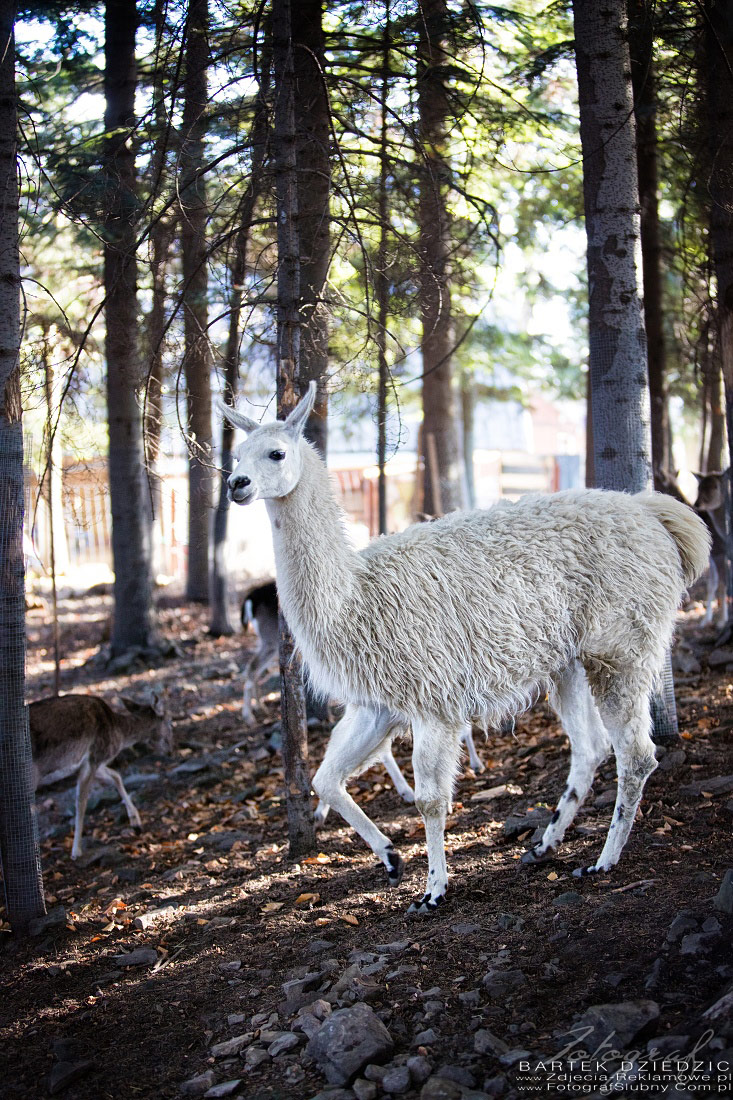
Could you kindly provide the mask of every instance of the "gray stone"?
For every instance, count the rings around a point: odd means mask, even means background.
[[[510,815],[505,822],[503,831],[505,839],[514,839],[531,830],[538,828],[544,828],[550,821],[553,812],[548,809],[534,809],[523,815]]]
[[[444,1079],[449,1080],[462,1086],[468,1088],[473,1088],[475,1084],[474,1074],[470,1070],[465,1067],[454,1065],[445,1065],[435,1070],[435,1076]]]
[[[445,1006],[443,1001],[437,1000],[429,1000],[424,1003],[424,1008],[426,1017],[437,1015],[444,1011]]]
[[[263,1064],[271,1060],[268,1052],[261,1047],[252,1044],[247,1050],[245,1056],[246,1063],[252,1070]]]
[[[50,1045],[54,1060],[62,1062],[70,1062],[81,1061],[85,1052],[84,1046],[79,1040],[69,1037],[62,1037],[52,1041]]]
[[[357,1100],[376,1100],[378,1089],[376,1083],[362,1078],[357,1078],[352,1084],[352,1090]]]
[[[317,989],[323,978],[323,971],[310,972],[300,978],[296,978],[282,983],[281,987],[283,992],[288,1000],[292,999],[301,994],[309,992]]]
[[[680,946],[680,955],[699,956],[708,954],[714,945],[718,942],[719,934],[714,932],[702,932],[698,933],[691,933],[683,937]]]
[[[652,1000],[641,999],[619,1003],[592,1005],[578,1018],[576,1028],[582,1029],[583,1036],[582,1043],[586,1051],[593,1052],[605,1041],[610,1041],[616,1049],[624,1049],[645,1027],[659,1018],[660,1010],[658,1004]],[[585,1034],[587,1027],[590,1031]]]
[[[480,1001],[480,990],[476,988],[476,989],[465,991],[458,994],[458,998],[461,1003],[469,1007],[474,1007],[479,1005]]]
[[[381,954],[401,954],[411,945],[409,940],[404,941],[396,941],[386,944],[379,944],[375,945],[375,950]]]
[[[514,1048],[509,1050],[505,1053],[499,1056],[499,1061],[502,1066],[508,1068],[514,1065],[519,1061],[528,1059],[531,1055],[531,1052],[523,1048]]]
[[[675,750],[677,751],[667,752],[662,758],[659,765],[661,771],[670,771],[686,762],[686,754],[684,750]]]
[[[242,964],[240,960],[230,960],[219,963],[219,970],[226,972],[235,972],[241,969]]]
[[[335,1088],[325,1088],[311,1098],[311,1100],[353,1100],[353,1094],[351,1090],[347,1089],[333,1087]]]
[[[714,916],[710,916],[703,921],[701,928],[702,932],[707,933],[719,933],[722,931],[722,927],[719,921]]]
[[[716,911],[729,915],[733,915],[733,869],[728,869],[725,873],[721,885],[715,898],[713,904]]]
[[[488,1097],[493,1098],[499,1098],[505,1096],[507,1091],[507,1078],[503,1075],[497,1075],[490,1078],[485,1079],[483,1083],[483,1088]]]
[[[217,1100],[217,1098],[232,1096],[237,1092],[242,1084],[242,1079],[231,1079],[219,1083],[210,1088],[204,1095],[205,1100]]]
[[[334,947],[333,942],[323,939],[315,939],[309,944],[308,951],[309,954],[319,954]]]
[[[483,1055],[490,1054],[497,1058],[508,1052],[509,1048],[505,1042],[490,1031],[486,1029],[478,1029],[474,1035],[474,1050],[476,1054]]]
[[[411,1046],[430,1046],[439,1041],[439,1035],[433,1028],[429,1028],[418,1033],[412,1041]]]
[[[220,1058],[234,1056],[238,1055],[244,1047],[251,1043],[253,1037],[251,1033],[245,1033],[223,1041],[213,1045],[210,1049],[209,1054],[215,1058]]]
[[[295,1048],[300,1041],[298,1036],[291,1032],[285,1032],[268,1047],[268,1053],[271,1058],[275,1058],[279,1055]]]
[[[368,1064],[364,1070],[364,1077],[371,1082],[381,1083],[382,1079],[387,1071],[389,1067],[379,1064]]]
[[[38,937],[50,931],[59,930],[66,927],[67,921],[67,912],[63,906],[58,906],[49,910],[45,915],[32,919],[28,925],[29,936]]]
[[[465,922],[459,922],[451,926],[451,931],[460,936],[472,935],[482,930],[482,926],[478,924]]]
[[[724,667],[729,664],[733,664],[733,648],[721,647],[713,649],[708,655],[707,660],[710,668]]]
[[[54,1095],[64,1090],[79,1080],[94,1068],[94,1064],[90,1059],[76,1062],[59,1061],[53,1065],[48,1076],[48,1094]]]
[[[666,937],[668,943],[675,943],[687,933],[693,931],[697,928],[698,922],[688,912],[682,912],[670,924]]]
[[[393,1095],[402,1095],[410,1090],[412,1082],[410,1072],[406,1065],[404,1066],[391,1067],[382,1079],[381,1086],[384,1092]]]
[[[118,955],[114,956],[114,961],[118,966],[131,967],[154,965],[158,959],[158,955],[155,949],[149,947],[141,946],[128,953]]]
[[[214,1085],[214,1076],[213,1071],[209,1070],[201,1074],[179,1084],[179,1090],[183,1095],[188,1096],[197,1097],[201,1096]]]
[[[615,803],[616,797],[616,789],[614,786],[603,791],[595,798],[593,803],[595,808],[605,808]]]
[[[407,1058],[406,1065],[410,1073],[412,1081],[416,1086],[420,1086],[431,1076],[432,1069],[431,1065],[427,1058],[421,1055],[414,1055]]]
[[[715,1031],[716,1037],[729,1039],[733,1034],[733,988],[730,989],[705,1011],[702,1018],[706,1026],[712,1027]]]
[[[447,1079],[435,1076],[431,1076],[424,1084],[420,1093],[420,1100],[461,1100],[465,1090],[455,1082]]]
[[[577,892],[570,890],[556,896],[553,900],[552,904],[557,907],[571,907],[583,904],[584,900],[583,896]]]
[[[520,969],[490,969],[481,981],[488,995],[493,999],[502,998],[526,985],[526,977]]]
[[[394,1044],[389,1032],[370,1007],[362,1003],[358,1003],[352,1007],[339,1010],[331,1015],[308,1043],[307,1053],[316,1061],[330,1083],[338,1085],[346,1085],[370,1062],[385,1062],[392,1053]]]
[[[733,775],[718,776],[701,780],[679,787],[680,793],[693,797],[698,797],[704,792],[715,795],[726,794],[733,791]]]
[[[525,919],[515,914],[507,913],[500,913],[496,919],[496,924],[498,928],[502,930],[515,931],[519,932],[523,930],[525,923]]]

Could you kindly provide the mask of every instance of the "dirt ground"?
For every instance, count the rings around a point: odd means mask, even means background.
[[[135,696],[151,683],[167,686],[176,737],[175,754],[166,760],[137,749],[124,753],[120,768],[144,820],[144,835],[133,834],[114,790],[89,803],[83,860],[70,861],[73,786],[66,782],[38,793],[47,906],[66,915],[35,938],[18,942],[3,924],[0,934],[0,1094],[18,1100],[58,1094],[77,1100],[177,1097],[182,1083],[207,1072],[206,1086],[231,1080],[233,1096],[308,1099],[328,1085],[318,1065],[304,1055],[304,1042],[273,1057],[265,1052],[266,1030],[289,1033],[299,997],[285,982],[315,972],[319,996],[336,1001],[335,984],[351,962],[374,963],[372,975],[341,982],[341,1004],[366,1000],[390,1031],[397,1066],[410,1054],[426,1059],[433,1071],[445,1066],[458,1092],[434,1090],[431,1095],[521,1095],[516,1051],[552,1053],[565,1044],[558,1038],[589,1005],[651,998],[660,1009],[649,1035],[690,1035],[692,1021],[731,984],[731,918],[713,911],[713,899],[732,860],[733,784],[710,782],[733,773],[733,672],[706,664],[716,631],[700,627],[701,607],[695,603],[681,616],[680,631],[692,671],[677,680],[681,743],[653,775],[622,862],[610,875],[578,879],[571,872],[598,854],[609,819],[615,769],[607,763],[555,862],[533,869],[518,863],[529,836],[505,837],[506,818],[552,805],[564,787],[568,748],[554,718],[544,704],[486,743],[476,738],[487,771],[462,775],[447,835],[451,888],[448,902],[429,918],[407,916],[407,905],[422,889],[426,865],[423,830],[414,807],[402,803],[379,768],[352,784],[357,798],[392,837],[408,863],[403,885],[390,891],[370,851],[334,814],[320,833],[315,857],[295,864],[288,859],[275,701],[259,727],[245,731],[240,717],[242,659],[253,638],[209,639],[203,610],[167,597],[159,626],[180,652],[156,668],[111,676],[94,658],[107,629],[111,599],[99,595],[62,603],[63,689]],[[51,693],[52,675],[47,612],[29,612],[29,700]],[[480,1028],[505,1040],[511,1056],[478,1050]],[[683,931],[704,933],[688,952],[670,925],[682,914]],[[224,1055],[211,1047],[244,1033],[246,1045]],[[151,948],[139,966],[116,959],[142,947]],[[312,759],[322,756],[326,730],[313,730]],[[503,986],[485,980],[492,970],[519,975]],[[153,909],[163,912],[141,929],[134,921]],[[363,1096],[384,1095],[377,1083],[361,1086]],[[396,752],[409,775],[409,746]],[[421,1095],[414,1081],[403,1096]],[[72,1066],[66,1082],[57,1066]]]

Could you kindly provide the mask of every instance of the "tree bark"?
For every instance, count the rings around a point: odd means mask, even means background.
[[[137,397],[144,380],[138,342],[139,315],[137,293],[136,227],[138,211],[134,155],[130,138],[135,125],[134,104],[136,81],[135,44],[138,16],[135,0],[108,0],[105,17],[105,107],[104,176],[107,188],[104,259],[110,500],[111,504],[115,610],[111,646],[113,657],[134,646],[147,647],[151,640],[151,597],[152,593],[150,515],[145,482],[142,419]]]
[[[391,21],[390,0],[386,0],[382,41],[380,93],[380,166],[378,201],[379,238],[375,276],[375,291],[378,315],[377,322],[378,378],[377,410],[378,520],[378,530],[380,535],[388,533],[388,510],[386,464],[387,438],[387,409],[389,373],[387,359],[387,328],[389,312],[389,281],[387,271],[387,255],[389,224],[388,195],[389,166],[388,159],[388,143],[389,123],[388,112],[391,38]]]
[[[461,397],[463,440],[463,444],[466,480],[467,506],[472,509],[476,507],[476,493],[474,467],[474,457],[475,435],[474,427],[476,399],[476,393],[475,386],[469,377],[464,376],[461,380]]]
[[[725,406],[722,381],[722,372],[719,357],[715,354],[711,359],[711,369],[709,377],[708,395],[709,409],[709,438],[707,448],[705,468],[707,472],[721,471],[724,467],[723,458],[725,443]]]
[[[656,489],[661,489],[663,482],[661,472],[668,468],[671,451],[671,437],[666,376],[666,353],[662,288],[662,252],[658,203],[659,188],[658,146],[656,124],[657,99],[653,50],[654,26],[648,0],[629,0],[629,21],[631,68],[636,128],[636,148],[640,209],[640,233],[642,262],[644,315],[647,343],[650,404],[652,470]]]
[[[302,321],[298,378],[300,393],[306,392],[310,380],[315,380],[318,386],[316,403],[307,423],[305,434],[325,460],[327,451],[327,383],[329,316],[324,294],[330,259],[330,225],[329,208],[330,186],[330,130],[329,109],[325,79],[325,41],[322,23],[323,0],[299,0],[291,6],[294,78],[295,82],[294,109],[298,199],[298,222],[300,262],[300,309]]]
[[[638,183],[634,119],[625,0],[608,0],[602,5],[573,0],[583,166],[589,297],[589,354],[595,486],[636,493],[649,487],[651,449],[646,345],[642,299],[638,267],[639,240]],[[652,699],[655,738],[660,741],[678,737],[671,664],[668,657],[662,696]]]
[[[239,380],[239,351],[241,312],[247,264],[247,250],[255,208],[261,191],[267,141],[267,98],[269,86],[269,56],[263,57],[261,81],[257,97],[251,136],[251,166],[248,186],[241,203],[239,213],[239,227],[235,242],[230,268],[231,293],[228,335],[224,359],[224,401],[233,405],[237,395]],[[228,580],[224,553],[229,511],[227,480],[233,469],[234,429],[228,419],[222,417],[221,432],[221,459],[222,473],[217,504],[214,516],[210,590],[210,633],[215,636],[231,635],[233,631],[229,615]]]
[[[25,620],[23,534],[24,500],[22,417],[20,385],[20,285],[18,239],[17,113],[14,29],[15,4],[0,0],[0,850],[7,916],[15,932],[23,932],[31,920],[45,912],[38,832],[32,780],[32,761],[25,693]]]
[[[422,337],[424,442],[428,445],[432,436],[436,448],[440,495],[443,511],[452,511],[464,506],[464,479],[453,388],[452,363],[453,339],[450,282],[450,230],[446,199],[446,182],[451,172],[446,150],[449,107],[446,90],[447,57],[445,44],[449,25],[447,0],[420,0],[418,13],[419,27],[417,81],[421,166],[419,172],[420,302],[423,331]],[[436,515],[436,503],[429,462],[425,453],[424,511]]]
[[[207,213],[205,174],[205,144],[209,53],[207,36],[209,19],[208,0],[189,0],[186,27],[183,126],[180,160],[182,265],[183,271],[184,363],[187,397],[187,425],[189,437],[189,505],[187,597],[192,600],[207,603],[209,580],[209,550],[212,498],[212,458],[211,359],[208,335],[208,279],[206,239]]]
[[[296,406],[300,385],[299,373],[301,322],[300,310],[301,288],[297,165],[294,100],[296,95],[292,37],[291,0],[273,0],[272,11],[275,87],[275,119],[273,137],[273,151],[276,181],[278,266],[277,273],[277,393],[278,415],[282,419]],[[300,858],[315,849],[315,832],[310,795],[306,707],[300,660],[291,634],[281,613],[280,618],[280,652],[284,774],[289,833],[290,858]]]
[[[730,6],[723,0],[708,0],[705,7],[706,21],[707,96],[709,116],[708,121],[710,152],[711,245],[717,286],[717,318],[719,351],[725,394],[725,407],[728,438],[728,465],[733,468],[733,26],[730,19]],[[728,596],[733,595],[733,493],[729,491],[728,540]]]

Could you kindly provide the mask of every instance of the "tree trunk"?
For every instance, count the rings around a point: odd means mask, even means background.
[[[181,154],[181,233],[183,280],[184,362],[187,396],[187,423],[189,439],[189,508],[187,597],[192,600],[207,603],[209,579],[209,538],[211,518],[212,475],[211,361],[208,334],[208,278],[206,240],[207,212],[205,176],[205,137],[206,131],[208,48],[208,0],[189,0],[186,21],[184,100]]]
[[[642,259],[644,316],[647,341],[650,406],[652,467],[655,487],[661,489],[663,481],[660,473],[667,468],[671,447],[671,436],[666,378],[666,355],[662,290],[662,255],[658,204],[659,188],[658,149],[656,126],[656,86],[653,51],[654,27],[648,0],[629,0],[629,28],[632,82],[636,128],[636,148],[640,209],[640,231]]]
[[[378,482],[378,530],[380,535],[388,533],[388,507],[386,466],[387,436],[387,403],[389,374],[387,359],[387,328],[389,312],[389,281],[387,271],[387,252],[389,225],[388,194],[388,180],[389,176],[388,149],[389,120],[388,113],[391,35],[390,0],[386,0],[382,44],[382,63],[380,97],[380,169],[378,197],[379,239],[375,276],[375,291],[378,315],[377,322],[378,377],[377,418],[378,439],[377,446]]]
[[[17,115],[14,28],[15,4],[0,0],[0,250],[0,850],[7,916],[15,932],[23,932],[31,920],[45,913],[38,833],[32,779],[32,761],[25,693],[25,624],[23,530],[24,506],[23,445],[19,358],[20,342],[20,287],[18,237]]]
[[[139,319],[137,295],[136,227],[138,209],[134,153],[129,139],[135,125],[134,104],[136,81],[135,40],[138,18],[135,0],[107,0],[105,20],[105,111],[104,176],[107,188],[104,259],[108,419],[109,429],[109,468],[115,608],[111,647],[113,657],[134,646],[147,647],[151,640],[150,608],[152,595],[150,517],[144,469],[142,418],[137,396],[144,380],[138,344]]]
[[[714,355],[711,360],[711,369],[709,377],[708,399],[709,405],[709,438],[707,448],[705,470],[709,472],[721,471],[724,467],[723,460],[723,455],[725,443],[725,407],[723,391],[721,363],[718,356]]]
[[[650,481],[649,391],[642,297],[636,258],[639,242],[638,185],[633,107],[626,22],[625,0],[608,0],[602,5],[574,0],[575,47],[578,82],[583,166],[589,296],[589,362],[592,403],[595,484],[601,488],[638,492],[648,488]],[[668,658],[663,697],[652,700],[655,738],[662,741],[678,736],[671,666]]]
[[[299,309],[301,299],[297,168],[295,122],[295,85],[291,13],[291,0],[273,0],[272,13],[275,82],[275,113],[273,147],[276,181],[278,264],[277,275],[277,350],[278,357],[277,390],[278,416],[283,419],[296,405],[300,384],[299,374],[301,319]],[[315,849],[315,832],[310,795],[306,708],[300,660],[291,634],[281,613],[280,620],[280,651],[283,754],[289,833],[290,858],[300,858]]]
[[[247,250],[255,208],[261,189],[267,139],[267,97],[269,86],[269,57],[262,58],[261,82],[256,103],[251,138],[251,166],[248,187],[240,205],[238,234],[235,239],[230,271],[231,294],[228,335],[224,359],[224,401],[233,405],[238,391],[240,327],[242,302],[247,263]],[[225,558],[225,547],[229,509],[227,480],[233,469],[233,452],[234,430],[230,422],[222,416],[221,437],[221,461],[222,473],[216,510],[214,516],[210,592],[210,633],[215,636],[231,635],[233,631],[229,615],[228,582]]]
[[[476,396],[475,387],[472,381],[464,375],[461,380],[461,397],[464,459],[465,464],[466,480],[467,506],[472,509],[476,507],[476,493],[474,467],[474,457],[475,436],[474,427]]]
[[[726,424],[728,436],[728,465],[733,468],[733,26],[730,19],[730,5],[723,0],[708,0],[705,7],[706,25],[708,128],[710,147],[711,244],[717,287],[717,312],[718,342],[725,395]],[[733,512],[728,513],[728,595],[733,597]],[[733,508],[733,492],[728,492],[729,508]]]
[[[420,301],[423,331],[422,337],[424,442],[427,448],[432,438],[436,450],[440,495],[443,511],[450,512],[464,505],[462,460],[456,417],[452,375],[453,341],[450,282],[450,229],[446,201],[446,181],[451,171],[446,154],[446,133],[449,110],[446,87],[448,61],[445,45],[449,22],[447,0],[420,0],[418,13],[419,31],[417,81],[421,167],[419,171]],[[424,511],[429,514],[437,514],[434,485],[426,452],[425,468]]]
[[[298,222],[300,262],[300,310],[302,320],[298,379],[301,394],[305,392],[311,380],[316,380],[318,388],[316,403],[307,423],[305,434],[325,460],[327,451],[327,382],[329,318],[324,296],[330,258],[330,228],[329,205],[330,183],[330,125],[325,76],[325,42],[322,23],[323,0],[299,0],[291,5],[293,59],[295,86],[294,108],[298,198]]]

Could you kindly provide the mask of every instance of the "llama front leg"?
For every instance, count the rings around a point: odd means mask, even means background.
[[[115,770],[106,765],[100,765],[97,770],[97,774],[102,780],[115,786],[126,810],[130,824],[135,830],[142,831],[142,823],[139,813],[127,791],[124,785],[121,775]]]
[[[448,881],[444,836],[446,818],[450,809],[460,753],[461,729],[437,728],[417,720],[413,725],[413,765],[415,780],[415,804],[424,819],[428,860],[428,874],[425,894],[410,905],[408,912],[424,914],[433,912],[444,900]]]
[[[610,735],[617,761],[618,785],[614,812],[602,853],[596,863],[586,868],[578,868],[573,872],[576,877],[595,872],[606,872],[616,865],[630,834],[641,799],[646,781],[657,766],[654,744],[650,735],[651,720],[648,692],[632,681],[618,686],[603,699],[599,699],[598,706]]]
[[[313,780],[313,787],[327,813],[330,806],[343,817],[371,848],[386,868],[389,884],[395,886],[401,882],[404,869],[403,860],[388,837],[378,829],[347,792],[345,784],[349,777],[364,770],[378,756],[393,723],[393,716],[385,709],[349,705],[332,732],[323,761]]]
[[[551,700],[570,742],[571,762],[566,786],[541,840],[523,855],[521,862],[528,864],[540,862],[549,857],[563,838],[591,787],[596,770],[610,752],[611,742],[592,695],[583,667],[575,660],[555,682]]]

